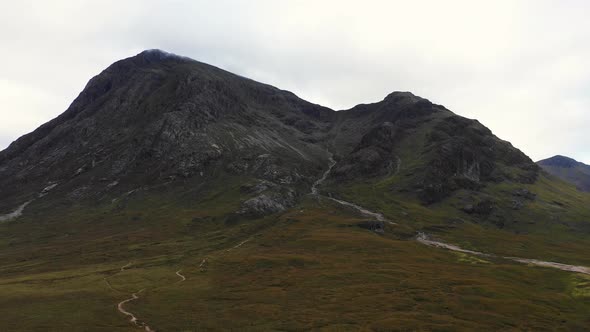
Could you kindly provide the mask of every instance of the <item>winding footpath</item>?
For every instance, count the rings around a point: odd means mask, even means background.
[[[112,290],[116,292],[122,292],[113,288],[108,278],[113,277],[111,276],[105,276],[103,279],[110,290]],[[120,270],[117,274],[122,272],[130,266],[131,266],[132,263],[130,262],[120,268]]]
[[[180,277],[181,279],[182,280],[178,281],[178,283],[182,282],[186,280],[186,277],[180,273],[183,270],[178,270],[177,272],[176,270],[176,275]]]
[[[135,325],[143,328],[147,332],[155,332],[155,330],[151,329],[147,324],[143,322],[138,320],[136,316],[130,312],[124,309],[124,305],[129,302],[139,299],[139,294],[146,289],[142,289],[132,294],[130,298],[125,299],[118,303],[117,307],[118,311],[124,315],[129,317],[129,321]],[[133,264],[130,262],[125,265],[121,267],[119,273],[123,272]],[[118,291],[114,289],[106,277],[104,279],[106,283],[111,290]],[[178,270],[177,275],[179,271]]]
[[[541,261],[541,260],[512,257],[503,257],[520,263],[527,264],[536,265],[536,266],[553,268],[565,271],[572,272],[580,273],[590,275],[590,269],[589,267],[569,265],[555,262]]]
[[[139,299],[139,294],[146,289],[142,289],[132,294],[130,298],[125,299],[118,303],[117,307],[118,311],[124,315],[129,317],[129,322],[137,326],[143,328],[147,332],[156,332],[144,322],[140,321],[134,314],[124,309],[125,304]],[[181,270],[177,270],[175,274],[182,279],[177,283],[184,282],[187,278],[181,274]],[[124,271],[131,266],[131,262],[128,263],[120,268],[120,272]],[[105,277],[105,281],[109,287],[111,289],[116,291],[111,285],[109,281]]]
[[[201,262],[198,268],[202,272],[206,271],[207,267],[208,259],[206,256]]]
[[[324,197],[329,199],[340,204],[341,205],[347,206],[352,208],[355,209],[362,214],[370,217],[382,222],[387,222],[391,224],[395,224],[393,223],[388,221],[381,213],[373,212],[364,208],[353,203],[337,199],[331,197],[323,196]]]
[[[418,242],[431,247],[440,248],[458,252],[476,255],[481,256],[486,256],[490,257],[494,255],[486,254],[481,252],[463,249],[455,245],[445,243],[431,240],[429,236],[421,232],[417,235],[416,239]]]
[[[318,187],[322,185],[329,175],[336,164],[336,162],[333,158],[333,156],[330,152],[329,159],[330,163],[328,169],[323,173],[322,177],[313,184],[311,188],[311,194],[316,196],[320,196],[338,203],[345,206],[350,207],[356,210],[362,214],[370,217],[382,222],[388,222],[394,225],[394,223],[388,221],[381,213],[373,212],[353,203],[337,199],[327,196],[319,194],[319,190]]]
[[[125,304],[140,299],[139,294],[146,290],[142,289],[130,295],[132,296],[123,300],[117,304],[117,308],[120,313],[128,317],[129,317],[129,322],[143,329],[147,332],[156,332],[144,322],[139,320],[134,314],[126,310],[125,309]],[[249,238],[226,250],[222,253],[228,252],[235,249],[240,247],[251,240],[253,238]],[[182,269],[179,270],[174,273],[181,279],[176,283],[181,283],[187,280],[186,276],[181,273]],[[203,270],[208,262],[208,258],[206,256],[201,262],[199,266],[200,269]],[[130,262],[125,265],[121,267],[119,273],[123,272],[131,266],[133,262]],[[108,287],[112,290],[116,291],[118,290],[114,289],[106,277],[104,279]]]
[[[116,292],[117,292],[117,290],[113,288],[109,281],[108,281],[107,277],[104,277],[103,279],[108,287],[110,289]]]
[[[590,276],[590,267],[570,265],[561,263],[540,260],[506,256],[501,256],[465,249],[455,245],[433,240],[429,236],[424,233],[417,233],[416,241],[427,246],[459,252],[486,257],[497,257],[524,264],[557,269],[565,271],[585,274]],[[374,212],[366,209],[353,203],[337,199],[319,194],[319,187],[328,177],[333,168],[337,164],[332,155],[329,151],[329,159],[330,163],[328,169],[313,185],[311,189],[311,195],[320,196],[338,203],[345,206],[355,209],[362,214],[376,219],[376,220],[389,223],[395,225],[395,223],[389,221],[380,213]],[[398,156],[398,165],[396,175],[401,165],[401,160]]]
[[[132,265],[132,262],[130,262],[120,268],[120,272],[122,272],[126,270],[126,269]]]
[[[415,240],[421,243],[428,246],[445,249],[453,251],[488,257],[493,257],[502,258],[524,264],[528,264],[543,267],[547,267],[562,270],[564,271],[580,273],[590,275],[590,268],[582,266],[569,265],[561,263],[545,261],[540,260],[506,256],[499,256],[460,248],[458,246],[437,241],[432,240],[425,233],[419,233]]]
[[[332,153],[329,153],[329,166],[326,172],[324,172],[322,176],[316,181],[314,183],[311,188],[311,194],[315,195],[319,195],[319,192],[318,187],[325,181],[335,165],[336,165],[336,161],[333,158],[333,157]]]
[[[233,247],[230,248],[225,250],[225,252],[228,252],[240,247],[244,244],[250,241],[252,239],[250,238],[247,239],[239,243]]]
[[[155,331],[151,329],[148,325],[143,322],[139,321],[135,315],[130,312],[126,311],[124,308],[124,304],[139,299],[139,298],[138,294],[144,291],[144,289],[132,294],[132,297],[124,300],[119,303],[118,306],[118,310],[123,314],[130,317],[129,321],[139,327],[143,327],[146,332],[155,332]]]

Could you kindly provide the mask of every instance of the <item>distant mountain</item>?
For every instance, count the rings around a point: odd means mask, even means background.
[[[551,174],[556,176],[575,185],[579,189],[585,191],[590,192],[590,166],[575,160],[571,158],[559,155],[546,159],[537,162],[542,168]]]

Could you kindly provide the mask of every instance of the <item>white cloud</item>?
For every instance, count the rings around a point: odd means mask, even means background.
[[[510,141],[535,159],[563,153],[590,164],[590,140],[585,128],[590,121],[590,59],[590,23],[585,16],[590,7],[586,1],[384,1],[294,1],[117,1],[99,1],[40,1],[6,2],[0,5],[0,37],[5,51],[0,54],[0,148],[62,112],[84,86],[88,79],[116,60],[149,48],[160,48],[196,59],[294,92],[306,99],[337,109],[350,108],[356,104],[377,101],[393,90],[408,90],[446,106],[459,114],[480,120],[502,138]]]

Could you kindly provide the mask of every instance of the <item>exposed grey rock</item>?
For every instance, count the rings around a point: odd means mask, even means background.
[[[513,199],[512,202],[512,209],[516,210],[520,210],[521,209],[524,207],[524,201],[523,201],[519,199]]]
[[[383,234],[385,231],[385,226],[383,221],[371,220],[369,221],[364,221],[360,223],[357,224],[357,226],[377,233]]]
[[[527,200],[535,200],[537,195],[534,193],[533,193],[526,189],[523,188],[515,190],[512,194],[516,197],[520,197]]]
[[[468,204],[466,205],[461,209],[465,212],[469,214],[488,215],[493,211],[495,206],[493,202],[489,199],[485,199],[475,204]]]
[[[57,183],[52,183],[46,187],[40,192],[38,196],[40,197],[44,197],[45,196],[53,189],[59,184]]]
[[[263,180],[259,180],[259,181],[253,184],[245,184],[240,187],[240,190],[245,193],[257,195],[263,192],[277,187],[277,184],[275,184],[269,181]]]
[[[474,205],[472,204],[468,204],[466,205],[461,209],[465,212],[469,214],[471,214],[475,212]]]
[[[107,188],[110,188],[115,186],[118,185],[119,182],[116,180],[112,182],[107,185]]]
[[[285,189],[280,192],[276,192],[264,193],[243,202],[239,211],[238,214],[247,216],[254,217],[275,213],[282,212],[295,205],[296,201],[295,193],[293,190]]]

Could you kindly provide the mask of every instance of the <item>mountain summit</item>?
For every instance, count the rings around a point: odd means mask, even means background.
[[[551,174],[556,176],[575,185],[579,189],[585,191],[590,192],[590,166],[565,156],[559,155],[546,159],[537,162],[543,169]]]

